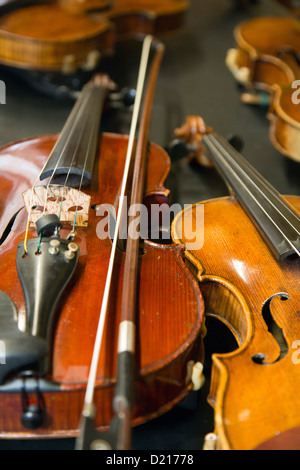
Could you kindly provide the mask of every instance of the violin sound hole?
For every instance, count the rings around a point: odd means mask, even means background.
[[[252,358],[253,362],[263,365],[270,365],[275,363],[281,360],[287,355],[288,351],[288,346],[284,336],[282,330],[275,321],[271,311],[271,303],[274,298],[279,296],[282,301],[285,301],[289,299],[288,294],[284,293],[279,293],[269,298],[265,303],[262,309],[262,315],[265,322],[268,328],[269,333],[271,333],[280,348],[280,352],[278,357],[275,361],[271,362],[265,362],[266,354],[262,353],[255,354]]]

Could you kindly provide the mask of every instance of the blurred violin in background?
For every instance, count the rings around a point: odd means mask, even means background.
[[[294,17],[259,17],[242,23],[237,26],[234,32],[236,47],[228,52],[226,63],[235,78],[246,90],[241,97],[243,103],[256,104],[267,107],[270,121],[270,140],[279,152],[295,161],[300,162],[300,109],[297,97],[297,82],[300,78],[300,22]]]
[[[211,160],[229,187],[231,196],[198,202],[175,217],[172,227],[172,241],[188,246],[195,234],[189,230],[196,222],[195,214],[199,206],[204,205],[203,244],[196,249],[187,249],[184,255],[187,264],[198,281],[204,298],[206,315],[220,320],[234,336],[237,349],[225,354],[213,354],[212,361],[211,387],[208,399],[214,409],[215,417],[215,432],[207,436],[206,445],[221,450],[248,450],[260,447],[273,447],[299,450],[300,402],[298,390],[300,386],[299,362],[300,328],[299,312],[300,296],[300,198],[296,196],[282,196],[221,136],[207,126],[200,116],[190,116],[181,129],[189,129],[189,122],[198,134],[198,154],[202,148]]]
[[[21,77],[31,77],[32,81],[45,82],[45,76],[51,77],[52,81],[60,83],[66,81],[71,82],[70,77],[77,76],[82,81],[86,81],[98,68],[104,58],[112,56],[115,52],[117,42],[122,40],[133,39],[150,34],[156,36],[178,32],[183,25],[184,15],[188,7],[188,0],[170,0],[163,2],[156,0],[148,0],[141,2],[129,0],[88,0],[84,1],[70,0],[46,1],[37,3],[33,1],[24,3],[18,1],[10,2],[2,7],[3,11],[0,17],[0,64],[15,69]]]

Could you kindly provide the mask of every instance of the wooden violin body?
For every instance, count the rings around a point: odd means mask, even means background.
[[[67,0],[63,1],[29,5],[4,14],[0,19],[0,64],[20,69],[44,72],[60,72],[64,74],[72,74],[79,70],[92,71],[96,69],[102,57],[114,54],[116,41],[126,38],[149,34],[157,35],[168,32],[177,31],[182,25],[183,17],[188,5],[186,0],[170,0],[164,3],[154,0],[142,2],[118,0],[113,2],[99,1],[73,2]]]
[[[213,162],[230,188],[231,196],[201,202],[182,211],[174,220],[172,227],[173,242],[186,245],[185,260],[191,271],[199,282],[205,303],[206,315],[217,318],[227,326],[235,338],[236,350],[225,354],[213,354],[212,359],[213,364],[209,400],[215,411],[216,449],[249,450],[265,445],[276,437],[282,443],[281,434],[295,437],[284,446],[296,446],[294,441],[300,422],[300,404],[298,390],[300,385],[299,364],[299,345],[300,325],[299,318],[300,292],[300,197],[282,197],[227,141],[205,125],[202,119],[198,118],[198,136],[202,135],[201,147],[210,155]],[[204,207],[204,225],[196,228],[198,207]],[[190,245],[199,230],[203,231],[203,243],[195,247]],[[195,117],[186,121],[193,124],[197,121]]]
[[[298,19],[287,17],[263,17],[241,23],[234,31],[236,47],[228,52],[227,64],[237,81],[243,85],[250,93],[246,92],[242,96],[242,102],[264,105],[268,106],[268,117],[271,121],[270,132],[270,138],[275,147],[283,154],[296,161],[300,161],[299,146],[300,120],[299,105],[292,100],[295,93],[294,82],[299,79],[300,25]]]
[[[63,5],[50,3],[30,6],[7,13],[0,18],[0,60],[2,64],[16,68],[43,71],[55,71],[67,74],[73,73],[78,69],[94,70],[98,64],[101,57],[113,54],[115,46],[115,34],[112,25],[100,14],[90,14],[86,11],[68,7]]]
[[[300,325],[298,315],[300,301],[299,260],[295,263],[287,261],[279,265],[272,255],[254,226],[234,197],[227,197],[203,202],[205,215],[204,247],[200,250],[186,252],[186,259],[199,282],[204,299],[206,314],[220,320],[227,326],[234,336],[239,348],[231,353],[212,355],[213,365],[209,402],[215,410],[215,429],[218,449],[245,450],[253,449],[277,434],[300,425],[300,403],[298,391],[300,385],[299,364],[297,353]],[[281,353],[280,346],[274,337],[263,317],[263,312],[266,308],[270,313],[272,319],[282,328],[287,344],[287,352],[284,358],[278,360]],[[185,234],[186,238],[177,237],[183,222],[181,214],[174,222],[173,231],[173,241],[185,244],[189,236]],[[300,197],[292,197],[287,200],[300,213]],[[252,359],[259,354],[265,355],[265,364],[258,364]],[[184,218],[192,218],[196,207],[184,212]],[[288,294],[288,301],[281,297]]]
[[[0,435],[5,438],[64,437],[77,435],[96,331],[111,244],[111,239],[100,240],[97,235],[97,227],[100,220],[95,209],[90,209],[89,226],[76,228],[80,253],[78,267],[57,308],[52,334],[49,370],[45,376],[37,378],[37,388],[30,386],[32,378],[24,379],[24,386],[14,385],[14,374],[0,387],[1,401]],[[195,282],[185,268],[182,258],[182,247],[162,245],[145,241],[140,270],[138,310],[137,349],[138,353],[136,365],[138,371],[135,388],[135,407],[133,415],[133,424],[138,424],[165,412],[182,399],[192,389],[191,374],[194,364],[203,360],[201,329],[203,310],[202,298]],[[119,251],[113,277],[114,294],[109,305],[109,314],[97,377],[95,400],[98,409],[95,424],[100,429],[107,427],[112,417],[112,402],[115,385],[117,338],[116,331],[120,306],[120,295],[124,254]],[[36,178],[41,162],[45,161],[58,136],[49,136],[17,143],[2,148],[0,154],[1,178],[7,182],[7,195],[15,213],[22,207],[17,190],[18,183],[21,191]],[[98,164],[89,193],[91,197],[91,208],[103,203],[116,205],[116,192],[112,189],[119,187],[129,137],[115,134],[104,134],[101,139]],[[25,303],[21,285],[17,282],[16,249],[24,237],[24,225],[27,217],[23,208],[17,216],[0,249],[1,291],[11,299],[18,313],[18,323],[21,329],[26,322]],[[151,143],[145,199],[143,203],[167,203],[168,191],[162,186],[169,167],[168,155],[159,147]],[[30,406],[36,406],[37,396],[41,397],[44,419],[42,424],[35,429],[27,429],[22,422],[24,411],[24,393]],[[1,234],[5,230],[9,208],[1,191]],[[24,176],[16,177],[15,168],[20,166],[24,156]],[[70,227],[62,229],[61,236],[70,232]],[[34,229],[30,229],[30,235],[34,236]]]

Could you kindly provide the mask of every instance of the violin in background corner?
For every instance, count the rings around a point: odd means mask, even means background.
[[[244,89],[240,100],[246,104],[260,105],[268,110],[267,115],[270,122],[269,136],[272,143],[279,152],[296,162],[300,162],[300,107],[297,95],[298,80],[300,79],[300,24],[297,18],[291,17],[259,17],[239,24],[234,31],[236,47],[229,50],[226,59],[226,64],[236,80]]]

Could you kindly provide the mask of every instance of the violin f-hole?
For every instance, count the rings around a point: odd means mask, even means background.
[[[268,328],[269,333],[271,333],[280,348],[280,353],[278,357],[275,361],[271,362],[265,362],[266,356],[264,353],[260,353],[256,354],[252,357],[253,362],[263,365],[271,365],[283,359],[287,355],[288,351],[288,345],[285,338],[282,330],[275,321],[271,311],[271,302],[275,297],[280,296],[281,301],[285,301],[289,299],[289,295],[286,293],[279,293],[274,295],[267,300],[263,306],[262,311],[262,316]]]
[[[14,214],[8,223],[3,232],[2,235],[0,233],[0,246],[3,244],[11,232],[14,222],[17,216],[22,209],[21,207],[15,214]]]

